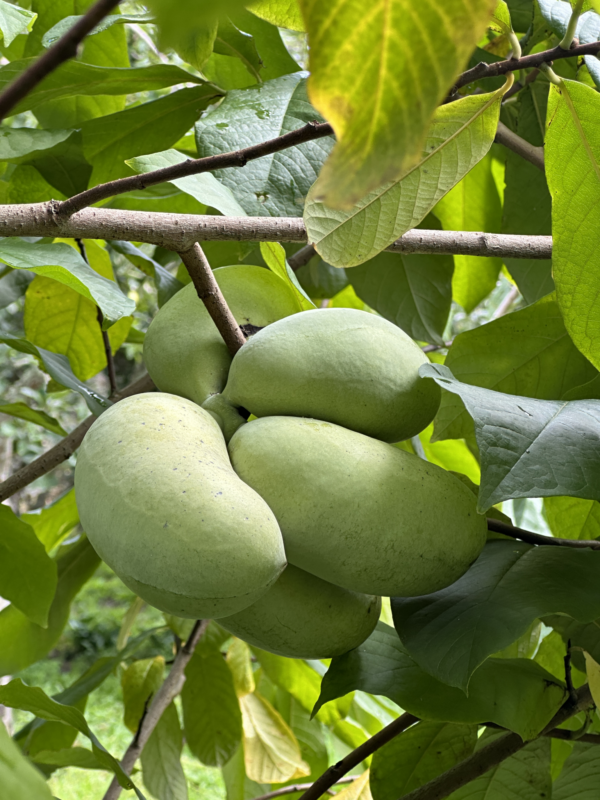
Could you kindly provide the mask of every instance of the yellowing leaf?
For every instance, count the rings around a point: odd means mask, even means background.
[[[586,671],[591,694],[597,708],[600,707],[600,666],[592,657],[588,652],[584,651],[584,654],[586,666]]]
[[[298,742],[292,731],[272,705],[257,693],[252,693],[240,698],[243,726],[243,738],[245,765],[248,778],[259,783],[282,783],[293,778],[302,777],[310,774],[310,767],[302,758]]]
[[[304,310],[308,310],[314,308],[315,306],[301,286],[293,271],[287,263],[285,250],[281,244],[277,243],[260,242],[260,248],[261,254],[267,265],[270,270],[283,280],[294,294],[299,305]]]
[[[483,34],[496,4],[495,0],[421,0],[418,4],[411,0],[339,0],[334,4],[316,0],[299,0],[309,35],[311,75],[307,88],[311,102],[332,124],[338,141],[317,182],[315,196],[333,208],[348,208],[368,192],[398,177],[419,160],[427,131],[435,110],[447,93]]]
[[[488,25],[489,29],[493,30],[499,33],[506,34],[512,30],[510,12],[506,3],[504,0],[498,0],[496,8]]]
[[[235,637],[227,653],[226,661],[232,673],[236,693],[238,697],[253,693],[255,689],[255,684],[250,655],[250,650],[247,644],[240,639]]]
[[[304,23],[299,5],[298,0],[258,0],[258,2],[251,3],[248,8],[252,13],[276,26],[298,31],[305,31]]]
[[[367,770],[350,784],[335,795],[336,800],[372,800],[372,796],[369,783],[369,770]]]

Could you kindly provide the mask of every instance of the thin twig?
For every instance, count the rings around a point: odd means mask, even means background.
[[[204,253],[199,244],[195,244],[190,250],[178,253],[185,265],[198,294],[225,342],[232,356],[245,344],[245,337],[227,304]]]
[[[580,549],[588,548],[595,550],[600,550],[600,540],[586,540],[566,539],[534,533],[508,524],[502,521],[496,519],[488,518],[487,523],[488,530],[514,538],[533,545],[548,546],[562,546]]]
[[[129,775],[163,713],[173,700],[181,691],[185,680],[184,671],[193,654],[195,648],[209,624],[209,620],[197,621],[186,643],[178,653],[167,677],[153,699],[144,716],[132,741],[124,755],[121,764],[123,771]],[[121,787],[115,777],[111,783],[104,796],[103,800],[117,800],[121,793]]]
[[[287,259],[288,263],[292,270],[296,271],[301,267],[306,265],[316,254],[316,251],[313,245],[309,244],[303,247]]]
[[[371,755],[409,727],[420,720],[410,713],[404,713],[384,728],[323,773],[300,798],[300,800],[316,800],[350,771]]]
[[[520,294],[518,287],[514,284],[509,290],[493,314],[491,319],[497,319],[505,315],[510,309],[513,304],[518,298]]]
[[[314,785],[310,783],[299,783],[301,784],[296,784],[285,786],[254,798],[254,800],[271,800],[274,798],[288,794],[304,791]],[[345,784],[350,783],[356,780],[358,776],[350,776],[339,779],[335,785]],[[335,795],[335,792],[328,788],[327,793],[331,795]]]
[[[501,122],[499,122],[495,140],[497,143],[501,144],[510,149],[542,171],[545,171],[544,154],[544,148],[532,145],[524,139],[516,134]]]
[[[52,448],[16,472],[0,485],[0,502],[4,501],[40,477],[46,474],[70,457],[80,445],[85,435],[97,417],[91,414],[75,429]],[[152,391],[155,387],[149,375],[145,375],[118,393],[112,400],[116,402],[126,397],[145,392]]]
[[[63,63],[77,55],[78,46],[89,32],[118,4],[118,0],[98,0],[76,24],[71,28],[50,48],[46,52],[4,89],[0,96],[0,121],[5,118],[17,103],[21,100],[50,73]]]

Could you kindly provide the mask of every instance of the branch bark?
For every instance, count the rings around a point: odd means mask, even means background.
[[[54,215],[55,202],[41,204],[0,206],[0,236],[46,236],[72,238],[94,238],[139,241],[153,244],[181,253],[191,249],[196,242],[220,240],[286,242],[307,242],[307,234],[303,219],[292,217],[236,217],[132,211],[100,208],[84,209],[63,222]],[[534,259],[549,259],[552,253],[552,237],[413,229],[387,248],[391,251],[408,253],[492,256]]]
[[[543,172],[545,170],[544,155],[544,148],[532,145],[524,139],[513,132],[503,123],[499,122],[495,140],[497,142],[512,150],[523,158],[531,163]]]
[[[179,254],[189,273],[198,295],[203,302],[208,312],[220,333],[232,356],[245,344],[245,337],[227,304],[204,253],[199,244],[195,244],[192,248]]]
[[[56,445],[33,461],[16,472],[0,485],[0,502],[2,502],[38,478],[46,474],[70,457],[80,445],[84,437],[96,418],[94,415],[90,415],[76,428]],[[150,376],[145,374],[142,378],[131,384],[113,398],[114,402],[136,394],[151,391],[155,388]]]
[[[332,786],[340,781],[340,779],[369,756],[419,720],[418,718],[408,713],[404,713],[384,728],[323,773],[300,798],[300,800],[316,800]]]
[[[180,692],[185,680],[184,671],[193,654],[195,648],[209,624],[209,620],[197,621],[186,643],[178,653],[167,677],[154,697],[147,711],[143,717],[139,727],[121,762],[122,770],[129,775],[163,713],[173,700]],[[117,800],[121,794],[122,788],[114,777],[102,800]]]
[[[589,548],[595,550],[600,550],[600,540],[586,540],[566,539],[534,533],[508,524],[499,520],[488,518],[487,523],[488,530],[514,538],[533,545],[548,546],[563,546],[580,549]]]
[[[0,121],[5,118],[17,103],[21,100],[52,71],[66,61],[76,56],[78,47],[86,35],[118,4],[118,0],[98,0],[76,24],[68,31],[49,49],[27,69],[8,85],[0,95]]]
[[[303,791],[310,788],[313,785],[309,783],[300,784],[296,784],[285,786],[254,798],[254,800],[271,800],[274,798],[289,794]],[[342,777],[335,785],[345,784],[353,782],[358,776]],[[326,790],[330,794],[335,794],[332,790]]]

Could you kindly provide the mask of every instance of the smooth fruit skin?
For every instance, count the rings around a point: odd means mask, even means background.
[[[264,498],[280,523],[289,562],[327,581],[357,592],[385,596],[416,596],[430,593],[454,583],[478,556],[486,540],[486,519],[476,513],[476,498],[459,480],[444,470],[398,448],[327,422],[290,417],[269,417],[248,422],[235,433],[229,445],[231,461],[238,475]]]
[[[82,524],[95,550],[131,589],[150,604],[170,614],[184,617],[211,618],[232,615],[254,602],[275,582],[287,563],[279,526],[265,502],[238,478],[231,467],[221,430],[209,413],[187,400],[170,394],[148,393],[125,399],[104,412],[87,433],[80,450],[75,474],[76,498]]]
[[[231,357],[223,340],[192,284],[188,284],[163,306],[152,321],[144,340],[144,359],[148,372],[159,390],[185,397],[200,405],[211,395],[220,392],[226,383]],[[214,275],[237,322],[241,325],[250,325],[261,328],[301,309],[298,302],[282,280],[269,270],[254,266],[229,266],[216,269]]]
[[[400,328],[380,317],[357,309],[338,308],[305,311],[277,322],[256,334],[235,356],[223,394],[232,403],[245,408],[258,417],[285,415],[325,420],[388,442],[395,442],[414,436],[431,422],[439,407],[441,391],[434,381],[419,378],[418,368],[429,361],[421,350]]]
[[[340,655],[360,645],[374,630],[381,611],[381,601],[379,597],[352,592],[334,585],[289,564],[275,584],[257,602],[235,615],[220,619],[219,624],[231,633],[252,645],[276,654],[292,658],[313,659],[329,658]]]

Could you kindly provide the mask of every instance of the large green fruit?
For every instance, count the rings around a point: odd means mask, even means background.
[[[270,417],[252,421],[238,429],[229,445],[232,464],[238,475],[266,500],[280,524],[289,562],[327,581],[357,592],[386,596],[415,596],[434,592],[456,581],[478,556],[486,540],[486,519],[476,513],[476,499],[470,490],[449,472],[395,447],[327,422],[290,417]]]
[[[144,360],[150,376],[160,390],[185,397],[200,405],[211,395],[220,392],[226,383],[231,357],[223,340],[193,285],[189,284],[166,303],[160,310],[149,327],[144,343]],[[261,328],[301,309],[292,291],[278,276],[266,269],[253,266],[231,266],[215,269],[214,275],[238,324]]]
[[[276,581],[286,564],[282,538],[276,519],[264,501],[232,471],[221,430],[209,413],[187,400],[170,394],[148,393],[125,399],[103,413],[87,433],[79,453],[75,476],[77,503],[82,524],[94,548],[132,590],[149,603],[172,615],[197,618],[214,618],[234,614],[257,600]]]
[[[315,659],[328,658],[340,655],[360,645],[372,632],[380,615],[381,601],[378,597],[350,591],[334,585],[289,564],[275,584],[257,602],[235,615],[220,619],[219,624],[233,634],[251,644],[278,655],[294,658]]]
[[[235,356],[223,394],[231,403],[245,408],[258,417],[287,415],[325,420],[388,442],[394,442],[414,436],[430,423],[439,407],[441,391],[434,381],[421,379],[418,374],[419,367],[428,361],[419,347],[399,328],[381,317],[357,309],[338,308],[306,311],[279,321],[256,334]]]

